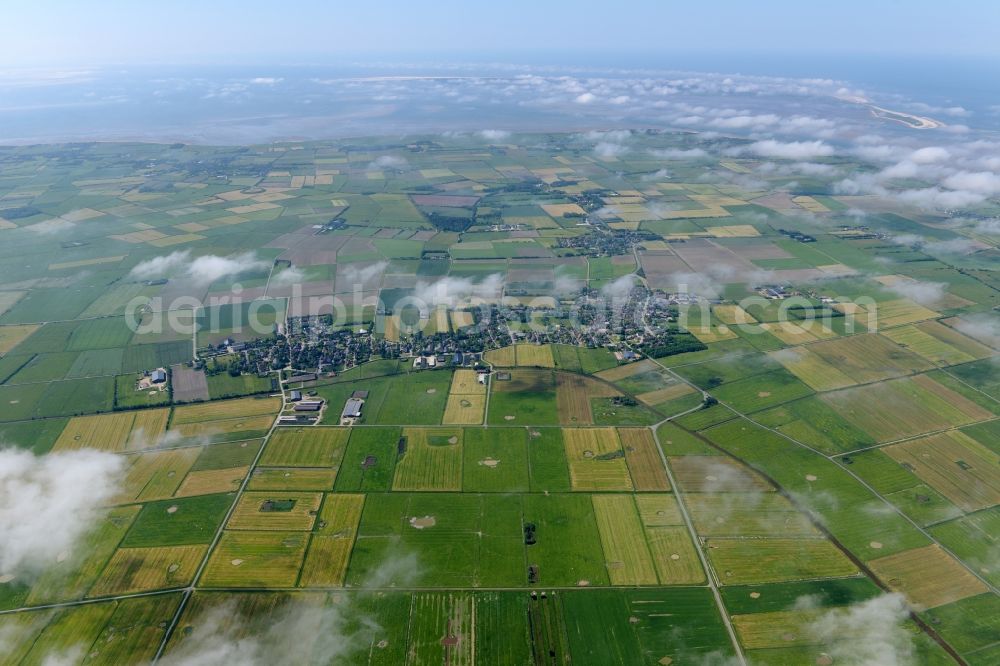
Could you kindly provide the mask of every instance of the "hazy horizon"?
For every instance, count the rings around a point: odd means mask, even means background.
[[[0,60],[8,66],[143,63],[284,61],[301,62],[318,58],[437,52],[454,59],[482,53],[521,53],[532,60],[563,51],[587,52],[594,55],[696,53],[878,54],[1000,57],[995,28],[1000,20],[1000,5],[965,0],[945,4],[924,0],[901,3],[873,3],[849,0],[831,5],[778,0],[755,4],[729,0],[700,5],[639,1],[609,9],[601,3],[556,1],[540,3],[513,0],[501,8],[451,0],[431,4],[383,2],[360,5],[306,1],[291,7],[256,1],[223,0],[209,4],[183,0],[155,6],[116,0],[85,4],[52,0],[6,7]]]

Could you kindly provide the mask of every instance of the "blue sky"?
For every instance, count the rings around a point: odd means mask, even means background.
[[[7,0],[0,11],[0,66],[124,63],[284,62],[327,62],[339,58],[367,58],[380,55],[447,56],[475,59],[514,57],[521,61],[543,60],[555,54],[585,53],[596,59],[604,55],[637,53],[856,54],[1000,56],[1000,3],[993,0],[841,0],[826,2],[803,0],[641,0],[612,2],[591,0],[414,1],[258,0],[34,0]]]

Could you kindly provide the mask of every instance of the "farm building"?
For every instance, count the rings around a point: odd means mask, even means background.
[[[302,392],[299,390],[292,390],[290,394],[290,400],[293,402],[299,402],[302,398]]]
[[[294,411],[301,412],[306,412],[319,411],[324,403],[322,400],[311,400],[309,401],[301,401],[295,404]]]
[[[289,377],[286,381],[289,383],[296,383],[309,381],[313,381],[317,379],[317,375],[312,373],[305,373]]]
[[[151,383],[156,384],[166,383],[167,378],[166,371],[163,369],[155,369],[151,374]]]
[[[347,400],[342,412],[341,417],[343,419],[355,419],[360,418],[364,401],[360,399],[351,397]]]

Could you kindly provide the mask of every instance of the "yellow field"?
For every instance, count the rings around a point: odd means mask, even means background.
[[[688,218],[712,218],[727,217],[732,216],[730,212],[720,206],[714,206],[706,208],[685,210],[667,211],[660,213],[659,217],[666,220]]]
[[[899,299],[879,302],[875,311],[877,315],[877,325],[880,330],[886,328],[936,318],[939,313],[907,299]]]
[[[728,585],[747,584],[856,575],[858,570],[837,548],[824,539],[792,539],[780,538],[746,539],[713,538],[705,540],[707,553],[720,583]]]
[[[687,584],[699,584],[705,582],[705,574],[687,528],[682,526],[666,526],[662,527],[646,527],[646,536],[650,551],[660,584],[666,585]]]
[[[934,320],[882,331],[881,334],[928,360],[938,365],[953,365],[992,356],[993,352],[987,347]]]
[[[738,305],[716,305],[712,307],[713,314],[724,324],[730,325],[751,324],[758,322],[755,318]]]
[[[565,428],[563,432],[566,454],[570,469],[571,485],[574,490],[596,491],[617,490],[633,490],[633,485],[618,437],[613,428]]]
[[[240,215],[278,208],[281,208],[276,204],[265,202],[251,204],[227,208],[228,211],[236,215]]]
[[[636,395],[637,399],[645,404],[655,406],[694,392],[696,390],[689,385],[680,382],[668,387]]]
[[[671,456],[668,460],[677,483],[685,493],[696,492],[749,492],[772,491],[775,490],[765,479],[751,469],[730,458],[719,456]]]
[[[619,391],[604,382],[600,382],[588,377],[572,373],[556,373],[557,393],[557,409],[561,425],[585,425],[593,423],[593,416],[590,401],[592,397],[608,397],[621,395]]]
[[[167,237],[165,233],[153,230],[145,230],[143,231],[137,231],[124,234],[111,235],[110,238],[130,243],[136,243],[149,242]]]
[[[819,213],[829,212],[829,208],[812,197],[803,195],[792,197],[792,201],[806,210],[810,212]]]
[[[128,439],[127,450],[132,451],[157,446],[166,428],[170,413],[169,407],[162,409],[147,409],[133,412],[135,416]]]
[[[443,417],[442,423],[446,425],[477,425],[482,423],[485,413],[486,395],[456,395],[449,395]]]
[[[478,374],[474,370],[468,369],[458,369],[454,372],[449,392],[450,395],[486,395],[486,385],[480,383],[477,378]]]
[[[432,335],[436,333],[447,333],[451,332],[448,307],[444,306],[439,306],[429,313],[429,318],[423,332],[427,335]]]
[[[320,492],[260,491],[262,492],[244,492],[240,497],[227,525],[228,530],[267,530],[278,531],[301,530],[306,531],[311,530],[323,496]],[[295,502],[289,510],[276,510],[266,511],[262,509],[267,502],[283,502],[285,501]]]
[[[634,496],[643,526],[649,528],[654,527],[677,526],[685,525],[675,496],[668,494],[644,494]]]
[[[171,497],[178,488],[190,468],[199,454],[199,449],[195,448],[144,453],[127,457],[130,464],[120,491],[111,503],[119,504],[160,499]]]
[[[730,161],[720,161],[720,166],[736,173],[742,173],[746,174],[753,173],[753,170],[743,165],[736,162]]]
[[[306,556],[299,585],[304,587],[317,586],[341,586],[342,584],[362,513],[365,496],[358,494],[327,495],[320,515],[318,531],[312,538]]]
[[[809,625],[818,620],[824,609],[797,609],[793,610],[758,613],[732,616],[733,625],[739,636],[741,644],[748,650],[760,649],[802,646],[815,644],[817,640],[809,629]]]
[[[932,368],[931,364],[919,356],[904,351],[883,336],[873,333],[857,335],[819,342],[802,349],[777,351],[770,354],[811,387],[818,390],[831,390],[853,385],[897,377]]]
[[[257,467],[247,485],[247,490],[272,491],[299,490],[312,491],[333,490],[336,473],[336,469],[310,468],[271,468]]]
[[[787,345],[798,345],[803,343],[816,341],[818,338],[811,332],[803,327],[791,322],[781,322],[769,323],[762,323],[761,327]]]
[[[893,590],[903,593],[911,603],[919,609],[933,608],[988,591],[988,587],[935,544],[927,546],[909,550],[867,562],[871,569]]]
[[[771,357],[779,362],[787,369],[809,386],[817,391],[829,391],[854,385],[858,382],[853,379],[835,366],[830,364],[806,347],[784,349],[770,353]]]
[[[305,553],[308,534],[301,532],[238,531],[225,533],[210,558],[201,581],[203,585],[230,587],[294,587]]]
[[[518,366],[540,367],[551,368],[555,365],[551,345],[519,344],[516,347],[516,362]]]
[[[162,546],[147,548],[124,548],[117,550],[106,567],[101,577],[90,591],[88,597],[133,593],[187,585],[191,582],[201,561],[208,549],[208,545],[186,545],[184,546]]]
[[[784,497],[777,493],[760,493],[721,492],[717,493],[686,493],[685,499],[691,517],[699,536],[814,536],[818,534],[805,515],[800,512]]]
[[[747,224],[742,225],[733,225],[706,227],[706,229],[712,236],[717,238],[730,237],[755,237],[760,236],[759,232],[754,226]]]
[[[627,465],[636,491],[670,491],[670,486],[652,431],[647,428],[619,428],[618,433],[625,453]]]
[[[198,234],[180,234],[178,235],[168,236],[149,241],[149,244],[158,247],[168,247],[180,244],[204,239],[206,237]]]
[[[25,291],[0,291],[0,314],[5,313],[15,305],[27,292]],[[4,343],[3,341],[5,334],[11,334],[19,327],[13,326],[0,326],[0,355],[9,350],[3,348]],[[37,329],[39,325],[28,325],[31,330]]]
[[[393,490],[409,490],[460,491],[462,482],[462,430],[458,428],[404,428],[403,435],[407,440],[405,453],[397,464],[393,481]]]
[[[213,470],[204,470],[191,472],[185,477],[175,493],[174,497],[184,497],[232,491],[238,490],[249,470],[248,466]]]
[[[473,313],[466,311],[451,311],[451,323],[452,329],[457,331],[464,328],[474,325]]]
[[[950,431],[883,448],[884,452],[905,467],[964,511],[971,512],[1000,504],[1000,471],[996,455],[973,439],[960,431]]]
[[[132,411],[88,416],[74,417],[69,421],[53,447],[53,451],[60,451],[90,448],[115,452],[124,451],[132,428],[135,416]]]
[[[646,542],[642,525],[632,497],[628,495],[593,495],[592,500],[609,576],[612,585],[655,585],[658,581],[655,568]]]
[[[586,212],[577,204],[572,203],[568,204],[542,204],[541,207],[549,216],[556,218],[561,218],[565,214],[586,216]]]
[[[492,365],[500,367],[514,367],[516,363],[515,350],[513,346],[509,346],[498,349],[486,351],[483,359]]]
[[[248,417],[269,414],[277,414],[281,407],[281,398],[244,398],[240,399],[216,401],[178,406],[174,410],[171,426],[217,420],[231,419],[241,417]]]
[[[176,433],[184,438],[196,438],[222,434],[249,431],[268,431],[276,418],[271,415],[262,415],[219,420],[178,424],[174,421],[169,432]]]
[[[851,388],[840,391],[821,394],[821,399],[837,411],[847,420],[882,443],[904,437],[930,432],[952,426],[968,424],[990,418],[992,413],[971,400],[924,374]]]
[[[96,265],[121,262],[125,257],[125,255],[119,255],[115,256],[103,257],[76,261],[49,264],[48,270],[57,270],[69,268],[77,268]]]
[[[707,344],[724,340],[736,339],[739,336],[725,325],[701,325],[699,326],[689,325],[687,330],[700,341]]]
[[[661,368],[655,362],[646,359],[638,362],[619,366],[598,372],[596,376],[610,382],[616,382],[631,376],[645,372],[658,370]]]

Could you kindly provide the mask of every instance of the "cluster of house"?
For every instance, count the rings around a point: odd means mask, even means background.
[[[772,300],[782,300],[796,294],[792,292],[786,287],[777,285],[764,285],[756,289],[758,294]]]
[[[449,358],[447,355],[433,354],[421,354],[413,357],[413,369],[434,368],[449,362]],[[450,357],[450,362],[452,366],[462,366],[473,365],[481,360],[483,354],[475,352],[454,352]]]

